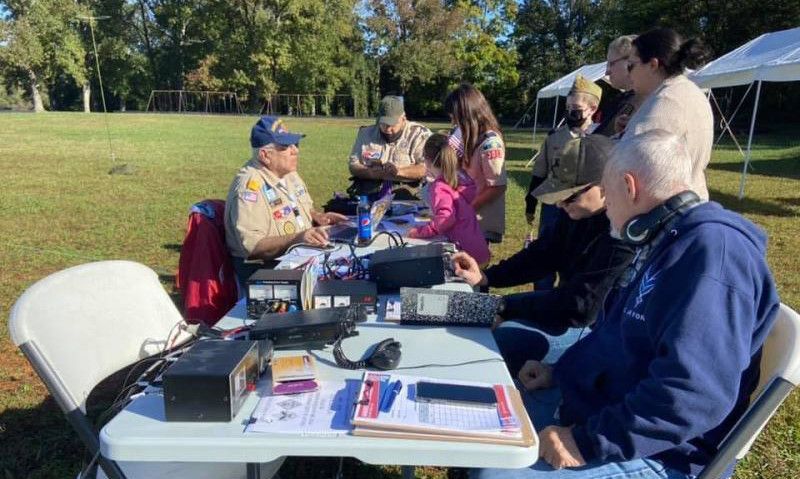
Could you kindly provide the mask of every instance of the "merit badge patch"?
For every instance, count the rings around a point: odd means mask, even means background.
[[[252,191],[245,191],[240,194],[240,198],[245,201],[250,202],[257,202],[258,198],[258,194],[256,192]]]
[[[294,222],[290,221],[287,221],[284,225],[283,227],[284,233],[288,235],[296,232],[296,228]]]
[[[283,218],[283,213],[281,209],[277,209],[273,211],[273,217],[275,220],[279,220]]]
[[[298,186],[296,189],[296,195],[298,198],[303,196],[306,192],[306,191],[302,186]]]
[[[246,185],[247,190],[256,191],[256,192],[262,187],[261,182],[255,179],[249,179]]]
[[[292,212],[292,210],[288,205],[283,207],[282,212],[283,215],[286,216],[290,215]]]
[[[268,186],[269,185],[264,185],[262,189],[264,195],[267,199],[267,201],[271,203],[275,201],[278,197],[277,194],[274,189]]]

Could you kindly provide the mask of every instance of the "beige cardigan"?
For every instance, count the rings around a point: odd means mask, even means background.
[[[667,79],[645,99],[626,126],[625,136],[640,134],[649,130],[660,129],[670,132],[685,140],[689,155],[692,159],[692,182],[691,187],[702,199],[707,200],[709,196],[705,176],[705,169],[709,162],[713,143],[713,115],[708,99],[698,86],[684,75],[679,75]]]

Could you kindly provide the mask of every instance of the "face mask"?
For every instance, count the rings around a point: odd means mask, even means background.
[[[381,130],[381,135],[387,143],[393,143],[399,139],[402,135],[404,130],[400,130],[395,133],[391,135],[388,135],[388,134]]]
[[[580,127],[584,122],[586,118],[583,110],[567,110],[565,120],[567,125],[571,128]]]

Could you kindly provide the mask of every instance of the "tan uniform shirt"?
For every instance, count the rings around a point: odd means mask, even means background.
[[[424,163],[423,150],[424,143],[431,134],[430,130],[419,123],[408,121],[400,138],[392,143],[387,143],[383,137],[377,124],[360,127],[349,157],[350,164],[360,163],[365,166],[393,163],[399,167]]]
[[[708,99],[696,84],[682,74],[668,79],[645,99],[629,121],[624,134],[624,138],[657,129],[665,130],[677,136],[684,141],[692,162],[692,180],[691,189],[706,201],[709,196],[705,175],[705,169],[709,162],[713,144],[713,114]]]
[[[578,137],[578,133],[573,132],[568,126],[564,125],[557,129],[545,139],[542,149],[542,153],[535,162],[533,168],[533,175],[542,178],[546,178],[550,176],[558,177],[558,171],[562,149],[571,140]]]
[[[257,243],[264,238],[288,235],[293,235],[312,226],[311,214],[313,203],[305,184],[297,173],[291,173],[280,179],[258,162],[250,161],[241,168],[230,186],[225,208],[225,223],[226,243],[232,255],[241,258],[249,258]]]
[[[501,186],[507,184],[507,179],[505,165],[505,147],[501,136],[493,131],[489,131],[473,153],[469,165],[464,169],[476,183],[478,196],[489,186]],[[505,194],[482,206],[477,212],[480,227],[483,233],[502,237],[505,230]]]

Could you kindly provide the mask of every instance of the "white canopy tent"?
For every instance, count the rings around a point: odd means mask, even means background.
[[[701,68],[688,76],[701,88],[708,89],[756,84],[756,91],[739,194],[739,199],[743,198],[747,171],[751,156],[751,147],[754,128],[760,97],[761,85],[763,81],[777,82],[800,81],[800,27],[786,30],[763,34]],[[747,88],[746,96],[752,88]]]

